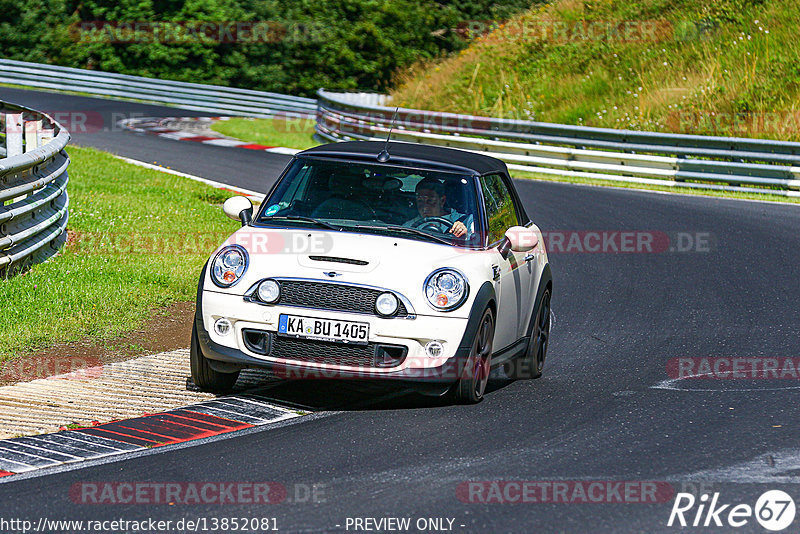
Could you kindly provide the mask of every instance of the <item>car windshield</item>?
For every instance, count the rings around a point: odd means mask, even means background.
[[[482,234],[474,180],[468,175],[379,164],[346,162],[328,159],[298,158],[261,208],[257,222],[357,231],[432,241],[458,246],[479,246]]]

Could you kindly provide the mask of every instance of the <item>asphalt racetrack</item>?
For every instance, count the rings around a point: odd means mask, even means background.
[[[411,518],[411,531],[493,532],[675,532],[680,527],[667,525],[677,493],[718,495],[719,504],[754,506],[762,493],[779,488],[800,499],[800,380],[782,366],[798,356],[800,317],[800,207],[518,180],[516,185],[529,214],[546,235],[554,279],[554,323],[545,374],[539,381],[493,380],[484,402],[474,406],[455,406],[411,394],[387,392],[371,384],[286,384],[268,390],[273,400],[306,406],[319,414],[276,428],[268,428],[191,446],[152,450],[146,455],[0,483],[0,516],[21,518],[90,519],[274,518],[278,529],[287,532],[365,531],[368,524],[354,519]],[[73,136],[73,142],[253,190],[268,190],[288,156],[168,140],[102,128]],[[74,484],[84,482],[129,482],[276,481],[288,489],[287,500],[277,505],[74,504],[69,493]],[[44,110],[97,111],[109,129],[111,115],[190,116],[195,113],[165,107],[0,88],[0,99]],[[679,379],[678,366],[705,363],[715,370],[753,359],[777,359],[785,373],[782,379]],[[728,507],[716,531],[764,532],[754,516],[737,529],[728,524]],[[633,250],[622,251],[622,233],[633,232]],[[522,482],[538,483],[536,491],[521,499]],[[554,495],[555,482],[567,483],[568,493]],[[575,492],[596,483],[584,501]],[[697,504],[685,516],[690,523],[698,510]],[[636,246],[643,234],[652,247]],[[636,488],[658,492],[637,497]],[[437,517],[443,522],[416,522]]]

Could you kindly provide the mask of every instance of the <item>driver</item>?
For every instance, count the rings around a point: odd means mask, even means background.
[[[446,198],[444,190],[444,185],[438,180],[429,176],[420,181],[417,185],[415,190],[416,196],[416,205],[419,215],[405,223],[404,226],[416,226],[422,219],[433,217],[441,218],[453,223],[451,227],[447,231],[458,237],[462,237],[466,235],[468,231],[467,226],[462,220],[465,216],[450,208],[448,212],[445,208]],[[468,216],[467,221],[471,226],[471,216]]]

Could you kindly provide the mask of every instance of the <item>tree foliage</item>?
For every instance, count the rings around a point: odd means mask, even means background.
[[[505,18],[531,5],[531,0],[212,0],[0,0],[0,49],[6,58],[177,80],[226,85],[311,96],[320,87],[336,90],[388,90],[396,71],[421,59],[430,59],[464,48],[468,43],[462,30],[471,20],[487,21]],[[196,28],[202,20],[210,23],[205,28],[221,28],[223,23],[250,23],[269,30],[258,35],[242,33],[232,39],[219,38],[220,32],[174,32],[166,39],[164,29]],[[122,29],[137,24],[144,30],[126,33]]]

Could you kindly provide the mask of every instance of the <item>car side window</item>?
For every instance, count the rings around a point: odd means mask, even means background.
[[[489,243],[494,243],[503,238],[507,229],[520,224],[512,195],[501,175],[497,174],[480,177],[481,188],[483,193],[488,223]]]

